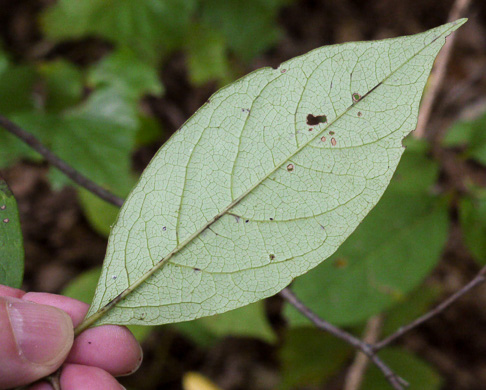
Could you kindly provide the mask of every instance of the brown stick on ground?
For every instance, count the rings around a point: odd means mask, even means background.
[[[346,376],[343,390],[359,390],[369,363],[369,359],[366,355],[359,351],[358,351],[353,362],[350,367]],[[364,342],[372,345],[378,341],[379,336],[383,322],[383,317],[379,315],[370,318],[367,323],[363,339]]]
[[[452,34],[447,39],[446,43],[441,51],[438,55],[430,78],[430,84],[424,95],[420,109],[418,121],[416,129],[413,133],[416,138],[424,138],[426,129],[432,110],[434,104],[441,85],[444,79],[454,43],[457,34]],[[448,21],[450,22],[463,17],[470,3],[470,0],[456,0],[449,14]]]

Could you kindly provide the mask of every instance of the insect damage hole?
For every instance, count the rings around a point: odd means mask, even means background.
[[[311,114],[308,114],[306,120],[307,125],[311,126],[315,126],[320,124],[321,123],[326,123],[327,121],[327,116],[325,115],[321,115],[315,116]]]

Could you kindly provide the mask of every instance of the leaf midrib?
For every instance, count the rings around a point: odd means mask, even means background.
[[[89,327],[97,321],[133,291],[135,290],[156,272],[166,265],[171,258],[185,247],[209,227],[227,213],[262,183],[279,169],[283,167],[286,162],[290,160],[321,135],[325,131],[329,129],[347,113],[356,106],[393,75],[438,39],[442,37],[446,37],[450,31],[456,27],[457,24],[452,24],[450,28],[442,32],[404,62],[381,81],[363,95],[360,100],[352,104],[323,129],[305,142],[279,164],[278,164],[266,175],[260,179],[246,191],[233,201],[213,218],[185,239],[179,246],[175,248],[165,257],[147,271],[132,284],[124,290],[120,294],[83,321],[75,330],[75,335],[77,335]]]

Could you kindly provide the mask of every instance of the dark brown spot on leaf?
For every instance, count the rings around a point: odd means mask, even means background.
[[[287,69],[281,69],[281,71],[279,72],[283,73],[281,74],[286,73]]]
[[[196,272],[200,272],[202,270],[198,268],[194,268],[195,273]]]
[[[311,114],[308,114],[307,119],[307,125],[311,126],[315,126],[320,124],[321,123],[325,123],[327,122],[327,118],[326,115],[321,115],[315,116]]]
[[[287,165],[287,171],[290,172],[294,171],[294,164],[291,163]]]
[[[248,223],[249,221],[250,220],[246,220],[245,223]]]
[[[313,128],[310,128],[307,130],[312,131],[313,131]]]
[[[271,222],[272,221],[275,220],[273,218],[269,218]]]
[[[330,131],[329,134],[330,136],[331,134],[331,136],[335,134],[335,132],[334,131]]]
[[[275,259],[275,255],[273,254],[269,254],[269,258],[270,260],[274,260]]]
[[[359,117],[361,117],[362,116],[362,112],[358,112],[357,115]]]
[[[168,230],[167,229],[165,225],[162,229],[164,231]]]

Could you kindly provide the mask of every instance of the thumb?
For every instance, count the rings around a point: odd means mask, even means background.
[[[73,345],[73,323],[68,314],[57,308],[10,297],[0,297],[0,363],[0,390],[28,384],[54,372],[63,362]]]

